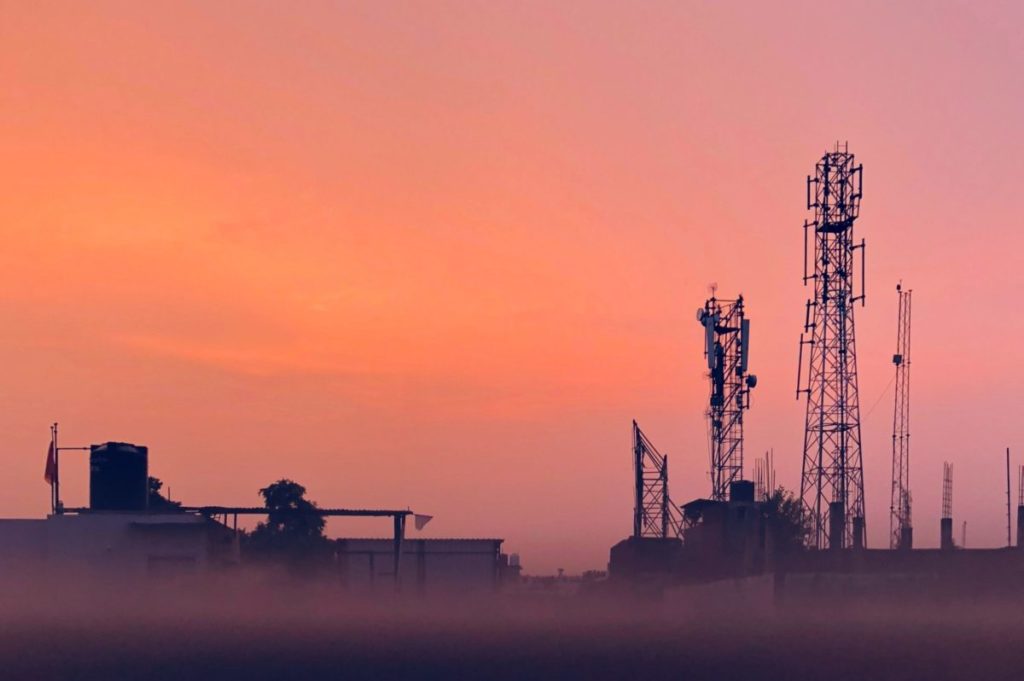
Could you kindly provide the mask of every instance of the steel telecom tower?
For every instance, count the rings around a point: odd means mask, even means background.
[[[659,538],[680,537],[682,521],[681,512],[671,501],[668,491],[668,467],[667,456],[660,454],[634,420],[633,425],[633,447],[635,480],[634,537],[655,537]]]
[[[944,461],[943,468],[942,509],[942,514],[940,520],[940,548],[947,550],[954,548],[953,537],[953,521],[952,517],[953,487],[953,468],[952,464]],[[965,536],[962,540],[962,545],[965,545]]]
[[[862,190],[862,166],[855,164],[854,155],[837,144],[834,152],[827,152],[816,165],[815,175],[807,179],[807,207],[815,212],[813,221],[804,223],[804,283],[813,282],[815,298],[807,301],[804,331],[801,335],[799,364],[802,372],[804,345],[810,346],[806,388],[798,371],[797,396],[807,394],[801,489],[802,506],[810,521],[809,543],[816,548],[862,547],[864,543],[864,492],[854,319],[854,302],[864,303],[864,241],[854,244],[854,223],[858,216]],[[854,294],[854,254],[860,249],[860,295]],[[813,273],[808,270],[808,238],[813,238]]]
[[[756,384],[756,376],[747,375],[750,338],[750,321],[745,317],[743,296],[733,300],[721,300],[711,297],[697,312],[697,318],[705,330],[705,355],[709,371],[710,391],[708,416],[709,428],[710,470],[712,485],[711,499],[727,501],[731,482],[743,479],[743,412],[750,407],[750,391]]]
[[[892,447],[892,479],[890,513],[890,549],[911,549],[913,544],[911,511],[911,496],[909,487],[910,455],[909,411],[910,403],[911,291],[903,291],[901,284],[897,285],[898,305],[897,345],[893,360],[895,367],[895,390]]]

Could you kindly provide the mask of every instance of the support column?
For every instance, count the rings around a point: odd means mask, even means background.
[[[402,546],[404,535],[406,518],[404,514],[397,514],[394,516],[393,563],[393,578],[396,592],[400,587],[400,569]]]
[[[1019,505],[1017,511],[1017,547],[1024,550],[1024,505]]]
[[[950,550],[954,548],[953,537],[953,518],[940,518],[940,548],[943,550]]]
[[[913,527],[905,526],[901,528],[899,548],[903,550],[909,550],[913,548]]]
[[[829,502],[829,548],[832,550],[838,550],[844,548],[845,530],[845,504],[841,501]]]
[[[853,543],[852,547],[856,550],[863,549],[865,545],[864,536],[864,532],[865,522],[863,517],[857,516],[853,518],[852,528],[853,526]]]

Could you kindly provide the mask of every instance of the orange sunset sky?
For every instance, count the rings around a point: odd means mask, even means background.
[[[844,139],[866,168],[859,236],[868,240],[867,306],[857,310],[869,546],[887,544],[896,281],[914,289],[911,474],[916,545],[937,545],[942,461],[955,463],[954,515],[974,547],[1005,542],[1005,445],[1024,463],[1021,232],[1024,11],[1019,3],[599,2],[20,2],[0,1],[0,452],[0,515],[41,516],[49,510],[42,474],[50,421],[60,420],[64,445],[125,439],[150,446],[152,470],[185,502],[257,505],[256,489],[282,476],[299,480],[320,505],[410,508],[437,516],[420,536],[499,536],[531,572],[604,568],[609,547],[631,531],[631,418],[670,456],[673,497],[679,502],[708,493],[702,336],[693,314],[715,281],[722,296],[743,292],[753,326],[751,370],[760,378],[746,422],[748,458],[774,446],[780,484],[798,488],[804,405],[795,399],[797,344],[808,294],[801,281],[805,178],[826,148]],[[64,501],[86,503],[86,460],[70,453],[63,458]],[[387,523],[333,520],[331,534],[384,534]]]

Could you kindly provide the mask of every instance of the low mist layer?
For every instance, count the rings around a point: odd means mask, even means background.
[[[730,609],[670,607],[660,600],[602,594],[566,596],[509,592],[477,597],[433,599],[383,591],[360,598],[327,585],[273,585],[254,579],[217,579],[149,585],[62,581],[59,585],[34,582],[26,576],[18,589],[4,589],[0,603],[0,665],[4,678],[61,679],[339,678],[606,679],[650,678],[781,679],[901,679],[1008,678],[1018,676],[1022,640],[1018,604],[983,601],[914,605],[799,603]]]

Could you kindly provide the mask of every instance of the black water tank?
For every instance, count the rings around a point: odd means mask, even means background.
[[[90,447],[90,508],[94,510],[145,511],[148,504],[148,448],[127,443],[110,442]]]
[[[752,481],[740,480],[730,482],[730,501],[737,502],[754,502],[755,492],[755,486]]]

